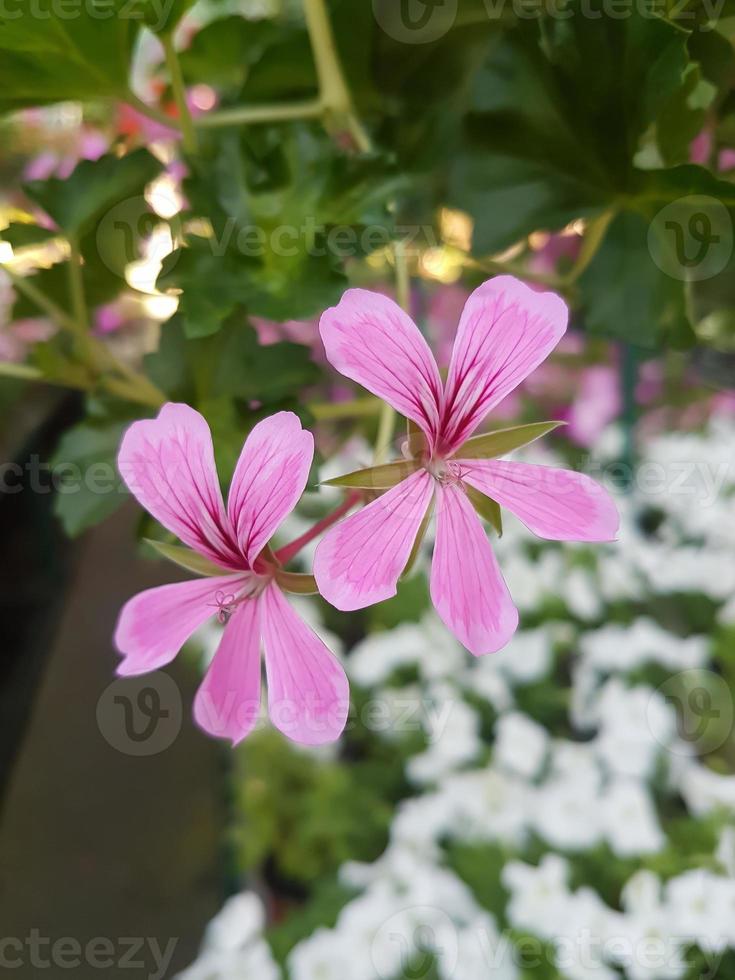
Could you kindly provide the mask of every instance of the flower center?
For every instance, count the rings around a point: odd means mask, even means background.
[[[451,485],[460,485],[462,478],[462,472],[461,465],[456,461],[435,457],[424,461],[424,467],[429,474],[439,483],[446,486]]]
[[[219,590],[215,593],[213,605],[217,610],[217,620],[223,625],[227,624],[237,607],[243,602],[260,596],[271,580],[272,574],[254,574],[249,575],[237,592],[228,592],[224,590]]]

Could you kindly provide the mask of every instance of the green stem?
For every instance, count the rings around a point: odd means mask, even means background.
[[[385,460],[395,427],[396,411],[387,401],[382,403],[374,451],[373,465],[379,465]],[[395,273],[396,281],[396,292],[398,303],[406,313],[410,314],[410,281],[406,256],[405,243],[401,240],[395,240],[394,245]]]
[[[1,269],[7,274],[17,291],[24,294],[41,310],[76,339],[82,361],[101,374],[107,370],[115,371],[121,378],[103,377],[102,381],[109,390],[120,396],[149,407],[160,407],[166,400],[165,396],[147,377],[114,356],[107,346],[88,332],[88,328],[80,329],[80,322],[74,319],[33,284],[29,277],[20,276],[4,264]],[[70,288],[74,304],[79,306],[82,326],[87,320],[87,312],[81,277],[81,265],[73,242],[69,274]],[[29,380],[47,380],[43,376],[37,377],[26,374]]]
[[[344,124],[350,133],[358,149],[363,152],[369,152],[372,148],[370,137],[364,128],[355,111],[351,94],[347,85],[324,0],[304,0],[304,10],[319,83],[320,99],[323,111],[339,125]]]
[[[186,94],[184,81],[180,63],[171,34],[167,33],[162,38],[166,61],[174,98],[179,114],[179,119],[182,135],[183,149],[189,154],[196,154],[197,150],[196,136],[193,122],[186,99]]]
[[[327,403],[320,402],[307,404],[308,409],[317,420],[321,421],[368,417],[378,414],[382,404],[375,396],[367,396],[343,402]]]
[[[132,92],[129,92],[125,100],[127,104],[134,108],[141,114],[174,131],[181,131],[181,127],[178,120],[169,116],[158,108],[145,102]]]
[[[60,325],[71,330],[75,329],[74,321],[54,302],[35,286],[29,278],[17,274],[4,264],[1,268],[8,276],[16,289],[28,297],[37,307]]]
[[[235,107],[205,114],[194,121],[194,125],[199,128],[211,128],[262,123],[267,123],[300,119],[318,118],[323,113],[323,106],[320,100],[311,100],[291,103],[275,103],[270,105],[248,106]]]
[[[68,265],[70,297],[73,319],[74,329],[81,336],[87,337],[89,329],[89,318],[85,296],[83,280],[83,267],[81,255],[76,240],[70,237],[69,242],[71,255]]]
[[[27,380],[42,381],[44,380],[42,372],[38,368],[25,364],[12,362],[0,361],[0,375],[3,376]]]

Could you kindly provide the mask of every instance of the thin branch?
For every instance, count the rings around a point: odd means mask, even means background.
[[[363,491],[355,489],[349,492],[342,503],[331,513],[319,521],[306,532],[289,544],[284,546],[275,553],[275,557],[281,565],[285,565],[295,557],[300,550],[344,516],[362,499]]]
[[[368,153],[372,148],[372,143],[355,110],[351,94],[345,78],[324,0],[304,0],[304,11],[318,78],[321,103],[326,114],[332,116],[338,125],[342,123],[346,126],[359,150]]]
[[[302,119],[318,118],[324,110],[321,100],[313,100],[289,103],[280,103],[234,107],[208,113],[194,120],[195,128],[209,128],[266,123]]]
[[[192,117],[186,99],[186,93],[182,70],[173,40],[172,35],[167,33],[162,38],[163,45],[174,98],[179,114],[180,125],[184,150],[190,154],[195,154],[197,150],[197,142]]]

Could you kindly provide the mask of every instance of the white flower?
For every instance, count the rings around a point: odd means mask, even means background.
[[[543,939],[553,939],[564,931],[568,919],[569,893],[567,885],[569,866],[565,859],[555,854],[546,854],[537,867],[517,861],[506,863],[502,873],[502,883],[512,893],[506,911],[509,922],[519,930],[525,930]]]
[[[453,775],[444,781],[441,788],[441,795],[451,801],[453,806],[451,834],[459,840],[496,840],[518,846],[526,838],[530,815],[533,803],[531,789],[523,779],[503,772],[493,767],[481,770]]]
[[[369,958],[368,950],[356,948],[350,938],[332,930],[318,929],[309,937],[296,945],[289,955],[287,963],[290,980],[342,980],[346,977],[367,980],[372,974],[368,968]]]
[[[505,648],[490,657],[479,658],[476,662],[478,668],[485,664],[493,664],[506,675],[511,683],[525,684],[546,676],[550,669],[554,642],[555,624],[549,623],[536,629],[530,630],[519,630]]]
[[[357,684],[369,687],[385,682],[399,667],[416,666],[421,676],[428,679],[447,677],[456,677],[464,665],[466,658],[462,648],[442,625],[436,616],[432,613],[426,615],[420,623],[404,623],[390,630],[372,633],[355,646],[350,656],[350,676]]]
[[[598,618],[602,611],[602,604],[599,587],[596,580],[588,570],[577,566],[572,568],[559,582],[560,593],[572,613],[581,620],[593,620]]]
[[[620,672],[632,670],[650,662],[659,663],[674,670],[691,668],[703,665],[707,660],[709,652],[708,638],[695,636],[682,639],[663,629],[652,620],[642,617],[627,626],[611,624],[585,634],[580,638],[580,648],[585,658],[601,672]]]
[[[646,686],[627,688],[618,678],[611,678],[601,689],[595,712],[600,731],[594,743],[599,756],[611,772],[641,778],[652,777],[657,762],[664,748],[672,744],[676,738],[676,721],[674,711],[665,701],[661,694]]]
[[[679,788],[689,810],[697,816],[701,816],[719,808],[723,808],[735,813],[735,775],[724,775],[717,773],[692,759],[681,766],[679,778]]]
[[[267,943],[261,935],[266,921],[260,898],[251,893],[243,893],[228,900],[223,908],[207,927],[200,956],[191,966],[178,975],[178,980],[237,980],[244,976],[256,976],[261,980],[278,980],[280,974]]]
[[[600,808],[598,797],[600,781],[596,774],[593,778],[583,772],[553,776],[535,791],[532,806],[531,821],[538,834],[554,847],[574,852],[591,848],[600,840],[602,833]]]
[[[391,827],[391,841],[422,853],[431,854],[435,853],[437,841],[452,827],[455,811],[455,802],[446,793],[438,792],[404,800],[399,806]]]
[[[463,701],[455,690],[447,685],[439,685],[431,688],[429,692],[432,710],[427,706],[422,720],[431,744],[426,751],[410,759],[407,765],[407,774],[412,781],[419,783],[436,782],[445,775],[476,759],[482,749],[479,719],[476,711]]]
[[[205,945],[209,948],[228,950],[244,947],[263,931],[265,924],[265,914],[261,900],[253,893],[246,892],[234,896],[229,899],[215,918],[208,924],[205,934]]]
[[[667,881],[665,892],[665,902],[672,932],[684,946],[688,941],[694,942],[704,951],[720,952],[729,946],[735,944],[735,881],[719,876],[702,869],[694,869]]]
[[[511,712],[501,717],[496,724],[495,731],[494,761],[499,765],[528,779],[534,778],[539,772],[546,756],[548,745],[548,735],[545,729],[528,717],[518,712]]]
[[[495,980],[517,980],[519,973],[515,960],[516,949],[508,936],[499,934],[494,918],[488,913],[482,912],[468,926],[456,932],[456,951],[454,956],[439,957],[439,972],[444,980],[486,980],[491,977]]]
[[[726,826],[721,832],[715,856],[723,869],[729,877],[735,878],[735,827],[731,826]]]
[[[650,794],[641,783],[630,779],[617,779],[604,790],[601,802],[601,810],[603,833],[615,854],[620,857],[628,857],[657,852],[665,846],[666,839],[660,827]]]

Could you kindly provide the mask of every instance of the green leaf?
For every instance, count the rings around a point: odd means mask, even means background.
[[[380,490],[394,487],[420,468],[422,464],[417,460],[402,460],[395,462],[367,468],[325,481],[323,485],[330,486],[360,488]]]
[[[295,573],[282,570],[277,570],[275,577],[276,582],[288,593],[302,595],[315,595],[319,594],[318,586],[313,575]]]
[[[67,235],[79,236],[88,231],[115,207],[134,197],[139,202],[146,185],[161,172],[162,166],[147,150],[140,149],[121,157],[110,154],[93,161],[87,160],[81,161],[67,179],[52,178],[46,181],[34,181],[25,185],[25,191],[55,222]]]
[[[68,535],[75,536],[105,519],[120,507],[128,498],[127,492],[121,482],[116,467],[116,458],[121,437],[130,419],[99,425],[82,423],[68,430],[61,438],[51,464],[56,477],[57,492],[54,503],[54,510]]]
[[[465,484],[465,489],[469,499],[479,516],[491,524],[500,538],[503,534],[503,530],[501,510],[499,504],[493,499],[487,496],[469,484]]]
[[[628,212],[618,215],[611,224],[600,249],[578,282],[586,327],[593,333],[621,338],[639,347],[654,347],[666,340],[677,346],[685,346],[694,339],[687,315],[684,282],[668,275],[652,259],[649,243],[649,232],[655,236],[662,232],[640,215]],[[665,251],[670,246],[661,238],[661,250]]]
[[[685,32],[665,21],[633,9],[622,19],[606,15],[603,0],[570,0],[565,17],[544,20],[544,44],[539,44],[537,19],[525,21],[489,47],[486,63],[476,76],[464,150],[456,155],[450,182],[450,202],[470,212],[475,220],[474,248],[480,252],[496,252],[538,229],[555,230],[576,217],[593,217],[629,190],[635,170],[633,161],[644,133],[692,84],[686,76],[689,63]]]
[[[177,565],[200,576],[220,576],[229,574],[231,570],[218,565],[184,545],[176,545],[148,538],[142,539],[155,550],[158,554]]]
[[[320,376],[319,368],[311,360],[309,347],[285,342],[264,347],[260,345],[254,330],[239,317],[232,317],[216,336],[202,339],[187,339],[181,317],[176,317],[161,327],[161,339],[158,350],[145,358],[145,367],[152,380],[171,397],[200,403],[212,397],[240,399],[248,403],[254,400],[270,405],[297,396],[304,387],[315,382]]]
[[[196,34],[188,48],[180,54],[179,58],[185,79],[188,84],[208,84],[219,88],[237,90],[243,86],[254,64],[258,62],[269,48],[284,37],[284,30],[269,20],[256,21],[246,20],[243,16],[234,15],[210,22]]]
[[[404,578],[410,574],[416,562],[430,522],[434,512],[435,500],[433,495],[431,501],[423,518],[420,525],[407,562],[400,578]]]
[[[491,458],[497,458],[533,442],[566,423],[562,421],[546,421],[515,426],[473,437],[468,440],[453,453],[456,459]]]
[[[8,243],[15,249],[42,244],[56,236],[58,232],[29,223],[19,222],[11,224],[0,232],[0,238]]]
[[[133,44],[142,20],[143,12],[138,4],[125,0],[90,0],[74,5],[74,16],[69,17],[69,6],[53,0],[37,0],[32,4],[5,5],[0,17],[0,111],[11,111],[25,106],[70,100],[89,100],[122,95],[127,91],[128,74]]]

